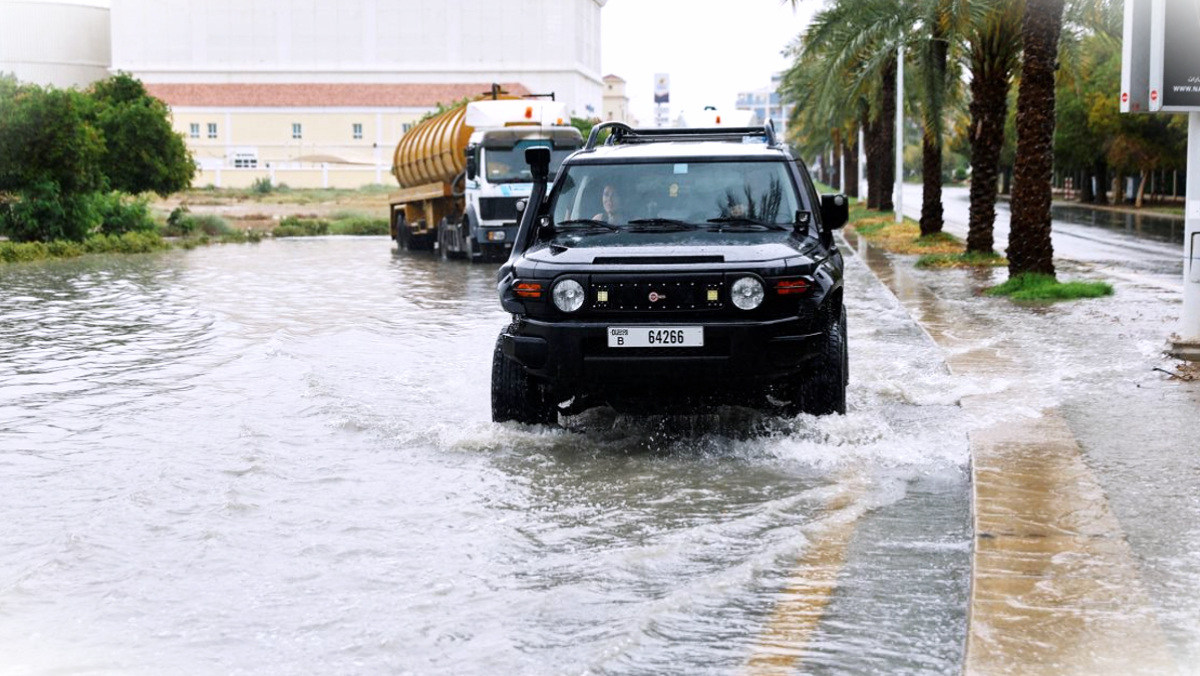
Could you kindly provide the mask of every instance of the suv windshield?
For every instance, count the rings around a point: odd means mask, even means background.
[[[770,227],[792,223],[801,204],[784,162],[722,161],[718,162],[677,162],[573,165],[569,167],[559,183],[552,208],[554,223],[594,221],[632,229],[673,225],[691,225],[711,228],[764,225]]]
[[[484,148],[484,161],[487,181],[494,184],[532,181],[532,175],[525,159],[525,149],[532,147],[543,146],[551,148],[550,180],[552,180],[566,157],[578,149],[578,146],[563,147],[554,145],[549,140],[529,140],[518,142],[514,148]]]

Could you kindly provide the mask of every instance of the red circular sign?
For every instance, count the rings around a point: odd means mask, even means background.
[[[1129,96],[1127,92],[1123,92],[1121,96],[1121,100],[1123,103],[1128,102]]]
[[[1158,93],[1157,90],[1152,90],[1150,93],[1150,99],[1153,101],[1157,101],[1158,97]]]

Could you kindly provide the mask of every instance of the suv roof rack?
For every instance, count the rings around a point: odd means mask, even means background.
[[[646,143],[673,141],[715,141],[742,142],[746,136],[758,136],[764,138],[768,146],[777,146],[777,142],[773,122],[768,120],[767,124],[760,126],[737,127],[693,128],[649,128],[635,129],[624,123],[615,121],[603,122],[594,126],[590,133],[584,150],[592,150],[597,146],[600,132],[606,129],[612,130],[603,145]]]

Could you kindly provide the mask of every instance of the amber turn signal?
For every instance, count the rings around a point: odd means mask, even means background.
[[[542,284],[529,282],[519,282],[514,287],[514,291],[517,296],[524,298],[531,298],[536,299],[542,297]]]
[[[804,279],[796,279],[792,280],[786,280],[778,281],[775,285],[776,292],[780,295],[791,295],[802,294],[808,291],[810,287],[809,281]]]

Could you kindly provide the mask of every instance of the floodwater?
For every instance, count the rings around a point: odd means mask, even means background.
[[[493,269],[397,253],[382,238],[322,238],[0,267],[0,647],[0,674],[663,674],[844,673],[951,674],[961,669],[969,585],[970,531],[968,421],[957,399],[1003,383],[965,383],[949,375],[932,343],[855,257],[847,263],[852,382],[847,416],[776,418],[733,407],[689,417],[635,418],[600,408],[550,428],[490,423],[489,384],[493,338],[508,320],[495,299]]]
[[[1117,234],[1171,244],[1182,245],[1184,241],[1185,229],[1185,220],[1182,218],[1143,213],[1122,212],[1096,209],[1090,207],[1055,204],[1051,208],[1053,221],[1076,225],[1082,225],[1104,230],[1109,234]]]

